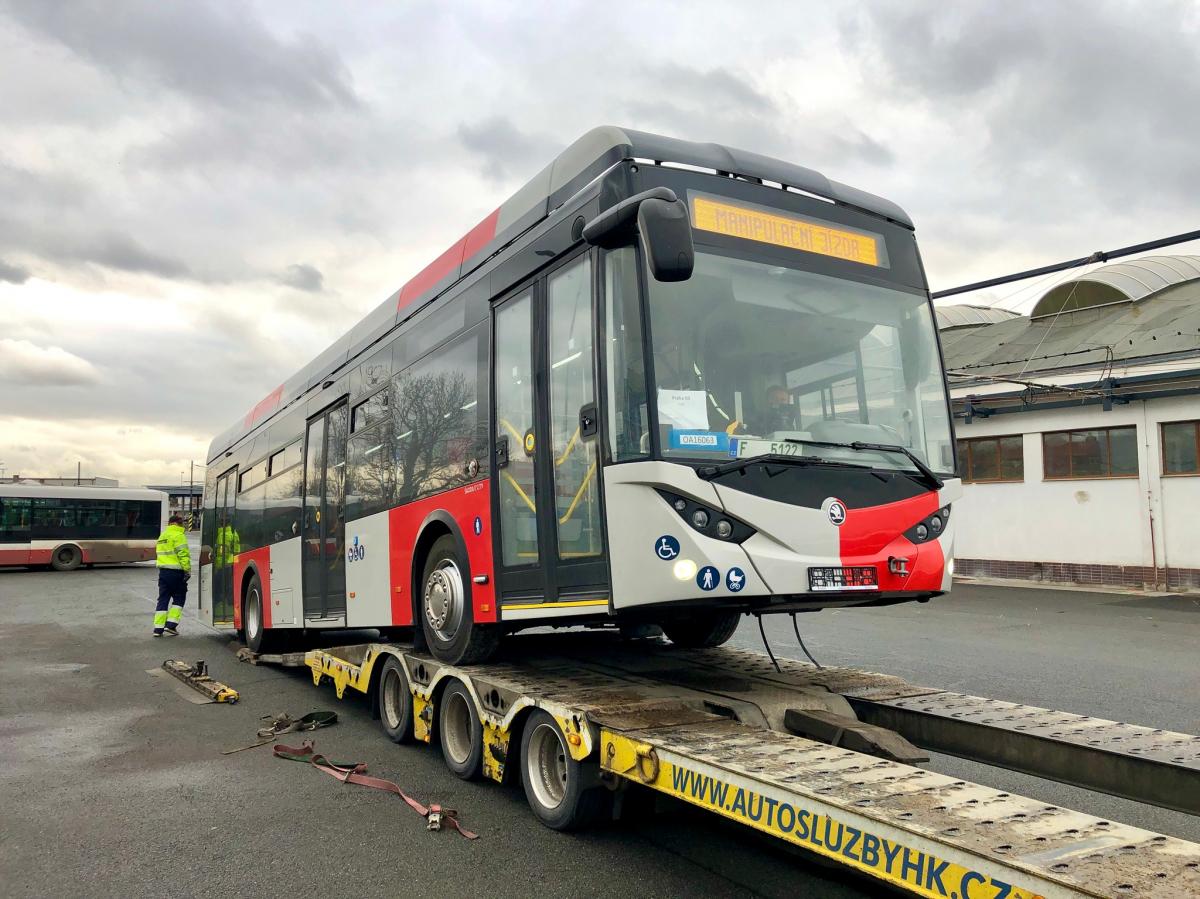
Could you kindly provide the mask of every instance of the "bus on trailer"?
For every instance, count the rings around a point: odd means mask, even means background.
[[[200,607],[206,621],[237,628],[255,651],[300,629],[409,628],[443,662],[462,663],[486,659],[504,633],[537,625],[659,624],[672,641],[686,646],[715,646],[731,637],[740,615],[926,600],[951,588],[954,501],[961,493],[938,336],[912,223],[900,207],[796,165],[730,148],[603,126],[589,132],[350,331],[211,442],[204,499]]]
[[[33,567],[48,566],[61,572],[101,564],[137,562],[155,559],[157,538],[167,522],[168,495],[158,490],[99,487],[47,486],[28,484],[0,484],[0,567]]]

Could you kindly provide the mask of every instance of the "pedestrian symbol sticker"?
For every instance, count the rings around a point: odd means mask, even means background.
[[[719,584],[721,579],[719,570],[712,566],[704,566],[699,571],[696,578],[697,584],[703,591],[710,591],[715,589]]]
[[[655,553],[659,559],[667,561],[673,560],[679,555],[680,549],[680,545],[677,539],[669,535],[663,535],[656,541],[655,548]]]
[[[481,535],[483,528],[481,517],[476,516],[474,520],[473,527],[475,536]]]
[[[726,585],[730,592],[740,592],[745,585],[745,574],[740,568],[734,567],[729,569],[726,576]]]

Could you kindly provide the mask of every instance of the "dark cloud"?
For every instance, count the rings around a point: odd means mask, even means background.
[[[744,78],[725,68],[699,69],[672,63],[642,66],[635,80],[645,85],[653,85],[655,98],[670,102],[680,95],[704,97],[716,115],[733,109],[740,113],[767,114],[778,112],[778,104]]]
[[[269,32],[246,5],[215,2],[163,3],[152,0],[68,4],[35,0],[8,0],[10,14],[32,32],[64,45],[76,54],[131,86],[143,89],[165,88],[204,103],[237,106],[281,103],[296,107],[354,106],[359,103],[348,70],[334,50],[311,35],[299,35],[287,41]]]
[[[192,273],[183,262],[147,248],[129,236],[112,232],[98,234],[94,240],[73,248],[66,247],[67,253],[74,251],[75,261],[92,263],[110,268],[129,272],[151,274],[167,278],[193,277]]]
[[[1180,2],[1157,4],[1152,15],[1142,5],[1109,1],[1089,4],[1084,14],[1078,6],[1020,1],[1000,6],[985,4],[872,4],[842,30],[845,44],[863,56],[872,82],[910,108],[920,108],[961,129],[963,144],[929,148],[944,154],[966,153],[974,140],[982,144],[981,158],[975,160],[980,182],[963,185],[995,199],[1001,217],[1034,207],[1063,209],[1097,207],[1118,210],[1193,207],[1194,187],[1200,180],[1200,116],[1193,114],[1200,104],[1199,18],[1195,7]]]
[[[32,275],[30,271],[22,267],[6,263],[0,259],[0,281],[16,284],[22,284],[29,279]]]
[[[484,175],[493,180],[503,180],[516,173],[524,174],[539,167],[537,160],[542,159],[541,166],[548,162],[547,152],[554,142],[546,137],[521,131],[505,116],[491,116],[475,122],[459,124],[457,131],[457,137],[466,149],[482,159]]]
[[[307,264],[294,264],[287,267],[279,278],[280,283],[299,290],[309,292],[321,292],[324,288],[324,277],[321,271],[315,267]]]

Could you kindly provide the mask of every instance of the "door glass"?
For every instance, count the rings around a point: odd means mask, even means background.
[[[218,479],[216,487],[216,514],[217,529],[215,534],[212,601],[214,622],[226,622],[233,620],[233,589],[232,566],[238,543],[233,526],[233,505],[237,496],[232,486],[236,483],[236,469]]]
[[[303,527],[303,589],[305,614],[316,615],[321,611],[323,592],[321,559],[322,555],[321,501],[323,493],[325,418],[321,417],[309,423],[308,427],[305,454],[305,481]]]
[[[507,441],[508,465],[498,468],[499,513],[503,565],[510,566],[536,563],[539,559],[535,496],[535,454],[537,450],[534,433],[531,318],[532,312],[532,295],[527,293],[503,306],[496,314],[495,333],[495,375],[496,437],[498,446]]]
[[[326,422],[326,468],[322,522],[324,529],[324,569],[327,573],[325,587],[325,612],[327,617],[332,614],[340,614],[345,611],[345,563],[344,544],[345,522],[345,470],[348,418],[348,407],[344,405],[329,412]]]
[[[593,331],[591,257],[585,257],[549,277],[548,283],[550,428],[554,470],[555,515],[559,558],[566,559],[599,555],[602,551],[597,466],[597,440],[594,434],[586,437],[581,433],[580,411],[595,402],[592,335]]]

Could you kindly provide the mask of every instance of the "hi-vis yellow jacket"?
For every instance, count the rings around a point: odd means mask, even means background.
[[[179,569],[186,573],[190,573],[191,566],[190,553],[185,532],[181,525],[169,524],[160,535],[157,541],[157,568]]]

